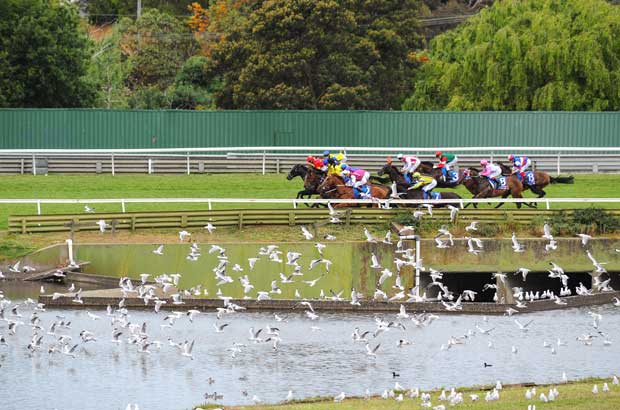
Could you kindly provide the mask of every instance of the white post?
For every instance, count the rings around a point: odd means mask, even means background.
[[[296,209],[297,209],[297,205],[296,200],[293,200],[293,208]]]
[[[416,240],[415,238],[416,246],[416,257],[415,259],[416,263],[415,280],[415,284],[417,291],[416,297],[420,297],[420,271],[419,262],[421,258],[420,257],[420,252],[421,246],[420,241],[420,237],[416,235]]]
[[[208,210],[212,210],[212,206],[210,198],[208,201]]]
[[[125,205],[125,201],[126,200],[122,199],[121,200],[122,213],[125,213],[126,211]]]
[[[262,164],[262,174],[265,175],[266,171],[266,151],[263,151]]]
[[[550,203],[548,199],[546,199],[546,209],[549,210],[550,208]]]
[[[115,167],[114,154],[112,154],[111,157],[111,171],[113,177],[115,174]]]
[[[152,174],[152,160],[150,157],[148,160],[148,174]]]
[[[66,241],[68,248],[68,252],[69,262],[71,266],[75,266],[75,262],[73,258],[73,243],[71,239],[67,239]]]
[[[40,215],[41,215],[41,204],[40,200],[37,200],[37,214]]]
[[[559,175],[561,171],[560,162],[560,154],[558,154],[557,157],[557,174]]]
[[[37,175],[36,170],[36,159],[34,154],[33,153],[32,160],[32,167],[33,175]]]
[[[186,165],[187,171],[186,169],[187,175],[190,175],[190,157],[188,152],[187,154]]]

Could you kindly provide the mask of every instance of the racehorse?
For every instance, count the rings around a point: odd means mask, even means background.
[[[296,199],[304,199],[305,195],[308,199],[313,195],[318,195],[317,189],[324,177],[325,173],[313,167],[310,167],[304,164],[298,164],[293,166],[287,176],[287,180],[291,180],[296,177],[302,177],[304,184],[304,190],[299,191],[297,194]]]
[[[473,168],[467,168],[464,172],[463,184],[473,196],[474,199],[479,198],[488,198],[499,197],[506,198],[511,195],[514,198],[523,198],[523,193],[524,189],[523,185],[515,175],[513,175],[506,177],[506,189],[497,189],[493,187],[491,183],[486,177],[479,175],[477,170]],[[526,206],[533,208],[536,206],[526,203],[525,203]],[[495,208],[501,207],[504,203],[499,203]],[[516,203],[517,208],[521,208],[521,203]],[[474,202],[474,208],[477,208],[477,204]],[[468,203],[465,207],[469,205]]]
[[[423,191],[420,189],[414,189],[416,190],[408,189],[413,185],[408,182],[398,168],[392,164],[388,158],[388,162],[382,167],[378,173],[380,176],[386,174],[387,174],[392,182],[396,183],[396,187],[399,198],[404,199],[425,199]],[[440,192],[441,199],[462,199],[458,194],[450,192]],[[454,204],[449,204],[437,204],[436,207],[443,207],[450,205],[458,206],[458,203]]]
[[[463,179],[464,177],[462,169],[458,173],[458,177],[453,183],[448,180],[442,183],[442,172],[440,168],[435,168],[431,161],[422,161],[420,165],[417,170],[419,172],[430,176],[434,178],[437,182],[437,187],[442,188],[454,188],[459,185],[463,183]]]
[[[317,190],[322,198],[337,199],[355,199],[355,194],[353,188],[345,185],[344,180],[338,175],[333,174],[327,176],[319,186]],[[370,188],[370,194],[372,198],[381,199],[388,199],[391,192],[389,187],[386,187],[381,185],[367,184]],[[342,208],[352,206],[364,206],[368,204],[355,204],[341,203],[335,205],[334,208]],[[377,206],[377,204],[373,204],[373,208]]]
[[[551,177],[548,173],[541,171],[532,171],[534,174],[534,185],[527,184],[527,182],[523,180],[523,185],[526,190],[529,188],[531,191],[538,195],[538,199],[544,197],[547,193],[542,189],[551,183],[563,183],[570,184],[574,183],[574,179],[572,176],[566,177]],[[500,162],[497,162],[497,164],[502,170],[502,175],[513,175],[512,168]]]

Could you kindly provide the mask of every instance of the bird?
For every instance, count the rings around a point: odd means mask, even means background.
[[[89,213],[94,213],[95,211],[95,209],[94,208],[90,208],[88,205],[84,205],[84,212]]]
[[[520,267],[515,273],[515,275],[517,275],[521,274],[522,276],[523,281],[525,282],[527,276],[531,270],[526,268]]]
[[[554,239],[551,233],[551,227],[546,222],[543,227],[543,232],[544,232],[542,237],[551,241]]]
[[[334,397],[334,402],[342,402],[345,398],[346,396],[344,392],[341,392],[341,393]]]
[[[95,224],[99,226],[100,233],[104,233],[107,225],[105,221],[106,220],[100,220],[95,223]]]
[[[204,230],[205,229],[210,233],[208,234],[213,234],[211,233],[217,228],[210,223],[206,223],[208,224],[204,226]]]
[[[483,363],[484,367],[485,368],[494,366],[491,364],[489,364],[486,362]]]
[[[513,231],[511,241],[512,239],[512,248],[516,253],[524,252],[524,247],[518,241],[515,233]]]
[[[392,371],[392,377],[395,378],[400,377],[400,374],[396,373],[397,372]]]
[[[306,227],[302,226],[301,229],[302,233],[306,240],[310,240],[313,239],[314,235],[308,231],[308,230]]]
[[[369,344],[368,343],[365,345],[366,349],[366,354],[369,356],[376,357],[376,353],[379,348],[381,344],[380,343],[375,346],[375,347],[371,349]]]
[[[377,241],[371,234],[365,226],[364,231],[364,232],[366,239],[366,241],[372,243],[376,243]]]
[[[377,258],[375,254],[373,253],[371,253],[371,265],[370,267],[374,269],[381,269],[382,267],[379,263]]]
[[[159,245],[156,249],[151,252],[158,255],[163,255],[163,251],[164,245],[162,244],[163,245]]]
[[[583,247],[585,247],[590,239],[592,238],[592,236],[587,234],[580,234],[582,233],[576,235],[581,238],[581,243]]]
[[[533,319],[528,322],[524,324],[520,323],[518,319],[514,319],[515,324],[516,323],[520,330],[524,331],[525,332],[529,330],[528,327],[533,321]]]
[[[183,230],[178,233],[179,234],[179,238],[181,242],[183,242],[191,237],[191,234],[188,232],[184,230]]]
[[[468,232],[475,231],[479,230],[477,228],[478,222],[476,221],[472,221],[465,229]]]
[[[447,208],[450,209],[450,221],[453,222],[454,222],[457,214],[459,210],[460,209],[451,205],[448,205]]]

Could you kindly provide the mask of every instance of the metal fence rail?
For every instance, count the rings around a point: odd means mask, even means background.
[[[294,164],[304,163],[307,153],[321,153],[326,147],[230,147],[225,148],[143,149],[107,150],[0,150],[0,173],[10,174],[86,173],[107,174],[143,173],[154,174],[232,173],[245,172],[265,174],[287,172]],[[493,161],[507,161],[507,153],[528,154],[536,169],[549,172],[620,172],[620,148],[596,147],[452,147],[443,150],[459,154],[461,167],[478,165],[480,158],[489,158]],[[424,161],[434,161],[435,148],[408,148],[330,147],[332,151],[346,151],[350,163],[374,172],[385,163],[386,156],[401,152],[418,155]]]

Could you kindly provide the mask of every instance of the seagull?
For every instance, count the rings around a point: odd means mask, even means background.
[[[183,242],[187,239],[191,237],[191,234],[188,232],[184,230],[179,232],[179,238],[181,242]]]
[[[519,244],[515,233],[513,231],[512,236],[512,248],[515,252],[519,253],[524,252],[524,248],[523,245]]]
[[[470,225],[465,228],[465,230],[468,232],[475,231],[479,230],[477,228],[478,222],[476,221],[472,221]]]
[[[586,246],[589,240],[590,238],[591,240],[592,236],[585,234],[577,234],[581,239],[582,246]]]
[[[543,229],[544,233],[542,237],[551,241],[553,241],[553,237],[551,234],[551,228],[546,222],[543,227]]]
[[[524,282],[525,280],[526,282],[526,278],[529,273],[531,270],[526,268],[520,267],[515,273],[515,275],[521,274]]]
[[[208,231],[211,235],[212,233],[217,228],[210,223],[206,223],[208,224],[204,226],[204,229],[208,230]]]
[[[334,402],[342,402],[345,398],[345,394],[346,393],[342,392],[341,393],[334,397]]]
[[[94,213],[95,211],[95,209],[93,208],[91,208],[87,205],[84,206],[84,211],[87,213]]]
[[[370,356],[376,357],[376,353],[381,344],[379,343],[372,349],[371,349],[369,344],[366,344],[366,353],[369,357]]]
[[[105,232],[105,229],[107,225],[105,221],[106,220],[100,220],[96,222],[96,226],[97,224],[99,227],[100,232],[103,233]]]
[[[302,233],[304,236],[306,240],[310,240],[315,236],[311,233],[310,233],[306,227],[302,226],[301,229]]]
[[[377,241],[371,234],[365,226],[364,231],[364,233],[366,237],[366,241],[372,243],[376,243]]]
[[[545,245],[545,251],[548,252],[551,250],[557,250],[557,241],[553,240],[552,240],[549,242],[550,243]]]
[[[191,343],[185,342],[182,347],[183,353],[182,351],[182,356],[187,357],[188,357],[193,360],[192,351],[194,344],[194,339]]]
[[[460,209],[451,205],[446,206],[450,209],[450,218],[451,222],[454,222],[456,216],[459,210]]]
[[[213,325],[215,329],[216,333],[223,333],[225,327],[229,326],[229,323],[224,323],[220,325],[219,325],[216,323],[213,324]]]
[[[520,330],[527,332],[529,329],[526,328],[533,322],[533,319],[526,323],[527,324],[522,324],[516,319],[513,321],[516,323]]]
[[[373,253],[371,253],[371,265],[370,267],[374,269],[381,269],[382,267],[379,263],[377,258],[375,254]]]
[[[153,253],[159,255],[163,255],[163,251],[164,245],[162,244],[163,245],[159,245],[156,249],[152,251]]]

